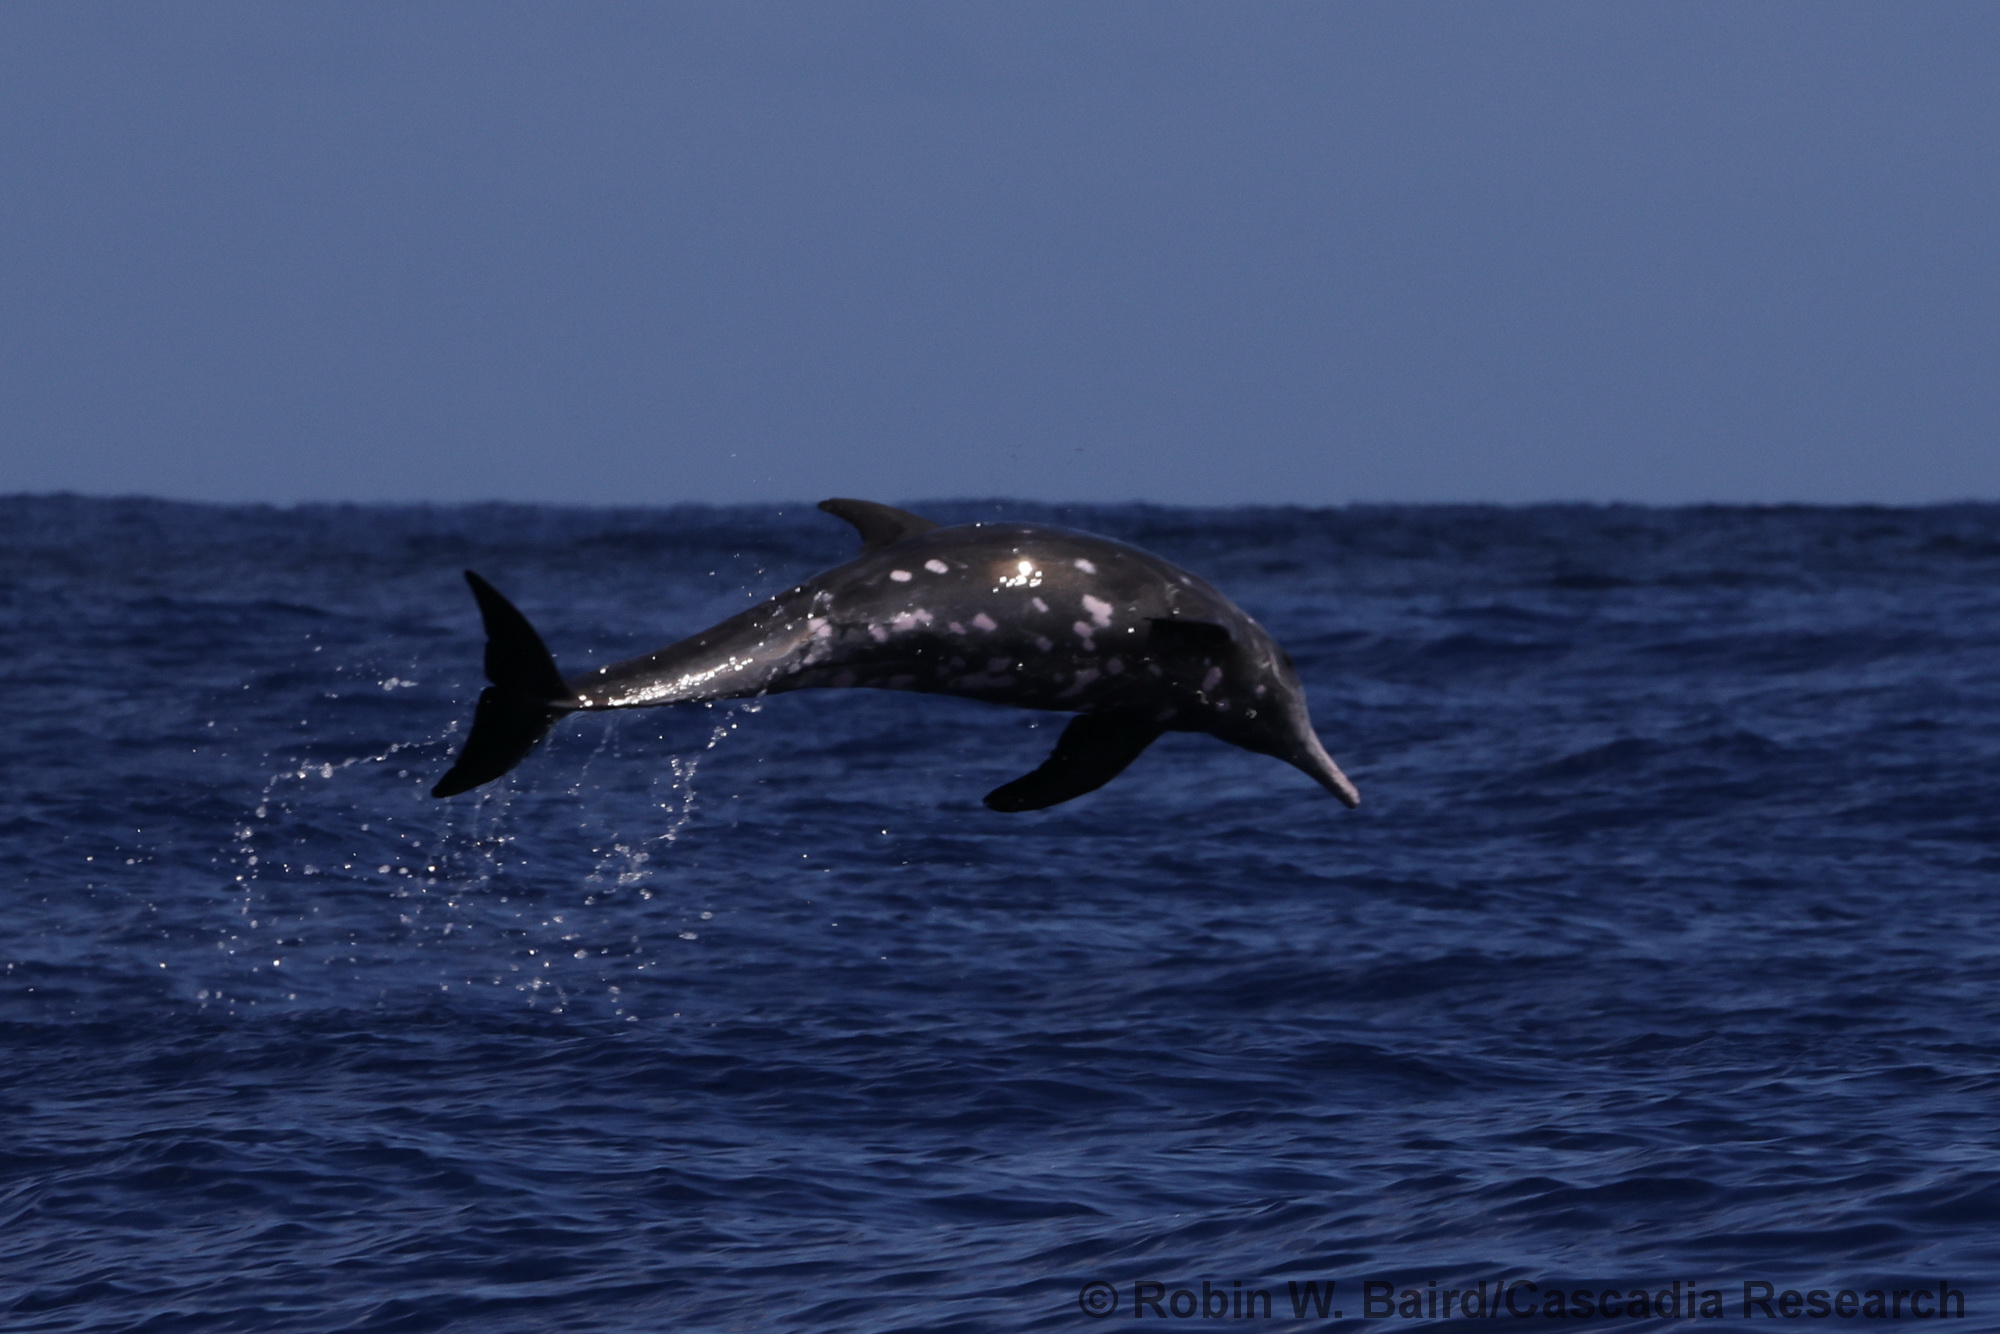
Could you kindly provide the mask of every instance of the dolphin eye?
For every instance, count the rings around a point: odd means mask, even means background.
[[[1291,657],[1286,649],[1281,644],[1276,646],[1278,657],[1288,669],[1296,672],[1296,667]]]

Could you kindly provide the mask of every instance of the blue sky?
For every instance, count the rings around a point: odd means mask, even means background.
[[[977,496],[1210,503],[1416,500],[1919,501],[2000,496],[2000,8],[1981,3],[1216,3],[466,4],[61,3],[0,8],[0,488],[236,500],[535,500],[600,503]]]

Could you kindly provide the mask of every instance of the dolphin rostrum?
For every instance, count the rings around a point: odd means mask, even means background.
[[[1311,725],[1301,683],[1287,654],[1262,627],[1208,583],[1141,549],[1084,533],[1014,522],[943,527],[906,511],[853,499],[832,499],[819,507],[853,524],[863,540],[860,556],[668,648],[564,679],[527,619],[483,578],[466,571],[485,623],[487,678],[465,746],[432,795],[449,798],[512,770],[557,720],[569,713],[717,700],[817,687],[870,687],[955,695],[1019,707],[1076,713],[1040,768],[987,794],[985,804],[998,812],[1043,809],[1092,791],[1114,778],[1164,731],[1196,731],[1293,764],[1353,808],[1357,790],[1326,752]]]

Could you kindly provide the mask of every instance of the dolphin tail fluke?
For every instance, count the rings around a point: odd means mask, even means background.
[[[484,666],[490,684],[478,701],[472,727],[456,762],[431,791],[434,797],[443,798],[465,792],[504,775],[526,756],[559,718],[581,706],[562,679],[543,641],[522,613],[480,576],[469,570],[464,574],[479,605],[487,637]]]

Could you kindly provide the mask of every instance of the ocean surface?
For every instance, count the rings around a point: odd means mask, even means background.
[[[1327,745],[1363,792],[1353,813],[1293,769],[1198,736],[1168,736],[1103,791],[1041,814],[995,815],[981,794],[1039,764],[1064,720],[950,699],[854,690],[570,720],[508,780],[451,802],[430,799],[481,686],[479,621],[459,571],[474,567],[516,599],[569,672],[664,645],[853,554],[853,533],[810,507],[587,510],[527,507],[209,507],[142,500],[0,498],[0,1331],[1002,1331],[1125,1328],[1549,1328],[1464,1310],[1469,1290],[1539,1312],[1551,1293],[1619,1291],[1618,1315],[1557,1319],[1573,1327],[1774,1328],[1743,1292],[1900,1293],[1898,1311],[1962,1292],[1963,1329],[2000,1324],[2000,508],[1183,508],[917,505],[935,518],[1048,520],[1138,543],[1212,580],[1290,647]],[[1451,1319],[1380,1307],[1459,1293]],[[1728,1304],[1725,1318],[1688,1317],[1705,1291]]]

